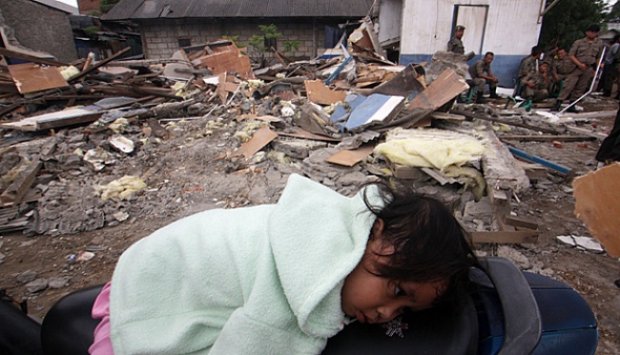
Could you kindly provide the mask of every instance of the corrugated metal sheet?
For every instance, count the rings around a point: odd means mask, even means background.
[[[266,17],[345,17],[359,18],[367,15],[374,0],[121,0],[114,8],[102,17],[105,20],[144,19],[167,18],[189,18]]]

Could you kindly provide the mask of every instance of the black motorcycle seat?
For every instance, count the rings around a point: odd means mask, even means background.
[[[46,315],[42,323],[41,330],[41,342],[46,355],[88,354],[88,349],[92,343],[94,338],[94,330],[99,322],[91,317],[91,313],[92,307],[97,296],[103,287],[100,285],[80,290],[72,293],[59,300],[50,310]]]

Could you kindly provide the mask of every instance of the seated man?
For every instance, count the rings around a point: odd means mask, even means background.
[[[531,48],[531,54],[527,57],[522,60],[519,68],[519,72],[518,76],[521,81],[528,75],[534,73],[538,70],[539,62],[542,51],[539,46],[535,46]]]
[[[550,67],[548,62],[543,62],[539,67],[539,72],[531,72],[524,77],[521,81],[521,84],[523,88],[522,94],[524,98],[534,101],[534,102],[541,101],[549,97],[549,95],[555,82],[549,68]]]
[[[469,68],[469,72],[477,89],[477,94],[476,103],[482,103],[485,83],[489,85],[490,98],[498,98],[496,91],[498,80],[493,73],[490,66],[494,58],[494,54],[491,52],[487,52],[483,58]]]

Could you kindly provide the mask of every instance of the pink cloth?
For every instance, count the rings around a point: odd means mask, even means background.
[[[92,310],[92,318],[96,320],[101,319],[94,332],[94,340],[89,349],[89,354],[94,355],[114,355],[112,344],[110,337],[110,314],[109,310],[110,298],[111,283],[107,282],[95,300]]]

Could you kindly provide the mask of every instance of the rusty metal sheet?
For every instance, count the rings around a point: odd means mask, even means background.
[[[42,91],[50,89],[67,87],[68,85],[67,81],[61,75],[57,67],[44,66],[32,63],[25,63],[21,64],[9,65],[8,69],[20,94],[25,94]]]

